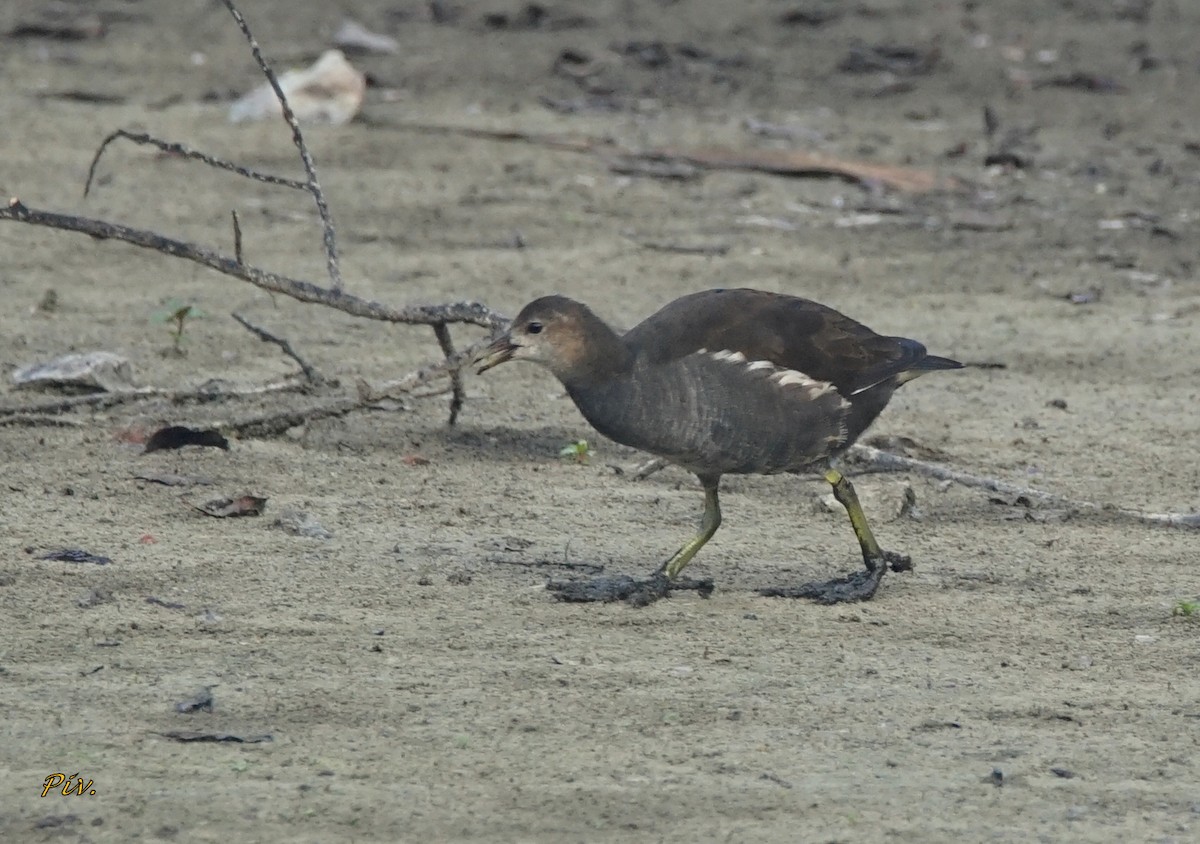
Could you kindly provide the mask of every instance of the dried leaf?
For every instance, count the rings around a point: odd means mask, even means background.
[[[262,514],[265,508],[267,498],[247,494],[236,498],[215,499],[202,505],[191,505],[196,509],[208,515],[219,518],[250,516],[258,516]]]
[[[228,440],[215,429],[202,430],[189,428],[184,426],[167,426],[156,431],[147,442],[143,454],[161,450],[177,449],[189,445],[214,447],[229,450]]]
[[[37,559],[67,562],[82,564],[89,563],[99,565],[108,565],[113,561],[107,557],[93,554],[84,550],[75,548],[65,548],[52,551],[39,555]]]

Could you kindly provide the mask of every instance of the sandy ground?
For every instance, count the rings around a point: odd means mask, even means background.
[[[730,478],[724,489],[725,526],[693,566],[718,584],[710,600],[686,593],[649,607],[556,604],[543,588],[548,577],[647,572],[694,530],[702,499],[695,478],[672,468],[639,483],[622,474],[642,456],[595,437],[547,373],[516,364],[470,380],[460,424],[446,428],[446,397],[418,398],[215,448],[139,454],[127,433],[168,424],[212,425],[314,400],[298,393],[203,403],[150,400],[16,425],[10,409],[54,397],[10,389],[12,368],[72,351],[109,350],[129,357],[137,384],[189,390],[213,378],[244,388],[292,377],[296,366],[227,317],[235,309],[289,339],[343,389],[397,377],[439,356],[429,331],[368,322],[276,297],[198,267],[120,244],[9,223],[0,225],[0,366],[5,374],[0,460],[0,838],[6,841],[1193,841],[1200,826],[1200,625],[1180,612],[1200,597],[1196,534],[1013,500],[912,475],[862,475],[885,545],[913,554],[916,571],[888,577],[873,603],[830,608],[756,596],[756,588],[830,576],[857,566],[853,536],[816,479]],[[573,294],[622,327],[689,290],[744,284],[818,298],[885,332],[920,338],[936,353],[994,366],[932,376],[903,389],[872,431],[955,468],[1087,501],[1155,512],[1200,510],[1197,397],[1200,303],[1195,264],[1200,9],[1176,2],[551,3],[543,20],[512,3],[461,4],[453,23],[434,23],[425,3],[246,1],[244,10],[269,55],[282,65],[307,63],[324,48],[344,12],[400,39],[400,54],[355,59],[377,82],[358,122],[308,133],[338,226],[349,288],[390,304],[477,299],[508,315],[542,292]],[[102,39],[0,38],[0,190],[33,206],[108,218],[232,251],[229,210],[240,211],[248,261],[321,282],[319,229],[306,197],[126,145],[112,148],[87,201],[80,190],[95,145],[112,128],[140,129],[263,169],[300,174],[285,126],[226,124],[228,97],[260,82],[242,39],[219,4],[103,1],[85,5],[108,23]],[[924,169],[963,180],[961,193],[873,195],[847,182],[716,171],[686,182],[615,175],[595,156],[406,130],[414,122],[612,136],[631,146],[793,147]],[[938,53],[914,74],[839,69],[855,45],[903,45]],[[270,499],[261,518],[210,519],[186,504],[250,492]],[[554,64],[566,49],[596,62],[590,105],[569,114],[545,106],[590,95]],[[201,307],[178,357],[156,315],[173,299]],[[304,510],[333,534],[326,540],[291,535],[272,524],[286,509]],[[55,771],[94,780],[93,796],[38,795]],[[51,4],[20,0],[0,8],[0,31],[10,32]],[[212,486],[175,489],[134,478],[150,471],[209,477]],[[886,522],[883,511],[903,480],[916,494],[915,514]],[[173,730],[270,738],[256,743],[180,743]],[[37,559],[63,546],[109,556],[106,566]],[[596,452],[587,466],[559,459],[559,448],[586,436]],[[728,247],[721,255],[665,253],[644,242]],[[213,711],[175,710],[212,685]],[[784,128],[784,140],[748,133],[747,118]],[[994,151],[1012,152],[1025,167],[984,167]],[[990,141],[982,130],[985,104],[999,123]],[[484,335],[458,328],[460,345]],[[52,288],[58,308],[37,309]]]

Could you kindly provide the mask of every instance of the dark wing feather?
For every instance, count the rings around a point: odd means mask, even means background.
[[[767,360],[776,365],[804,373],[814,379],[831,382],[846,397],[919,365],[926,356],[925,347],[914,340],[881,336],[860,323],[828,307],[803,298],[748,289],[709,290],[677,299],[626,333],[625,342],[649,363],[663,363],[680,358],[699,350],[741,352],[748,360]]]

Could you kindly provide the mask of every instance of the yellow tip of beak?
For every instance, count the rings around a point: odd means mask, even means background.
[[[496,340],[477,355],[473,362],[477,369],[477,374],[481,374],[498,365],[511,360],[517,348],[511,341],[508,335],[504,335]]]

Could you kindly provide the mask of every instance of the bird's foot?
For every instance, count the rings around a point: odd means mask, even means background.
[[[823,582],[811,582],[792,587],[771,587],[759,590],[760,594],[771,597],[800,598],[809,599],[821,604],[831,605],[839,603],[854,602],[870,600],[877,590],[885,569],[881,568],[874,571],[861,570],[850,575]]]
[[[679,578],[671,580],[663,572],[657,572],[646,579],[637,579],[624,575],[565,581],[548,581],[547,588],[558,600],[568,602],[607,602],[624,601],[634,606],[643,607],[667,597],[674,591],[689,590],[696,591],[706,599],[713,591],[712,579],[701,579]]]
[[[884,550],[881,557],[870,560],[871,566],[847,576],[823,582],[809,582],[796,587],[773,587],[760,590],[760,594],[772,597],[803,598],[827,605],[865,601],[873,598],[885,573],[889,568],[894,572],[911,571],[913,566],[910,556]]]

